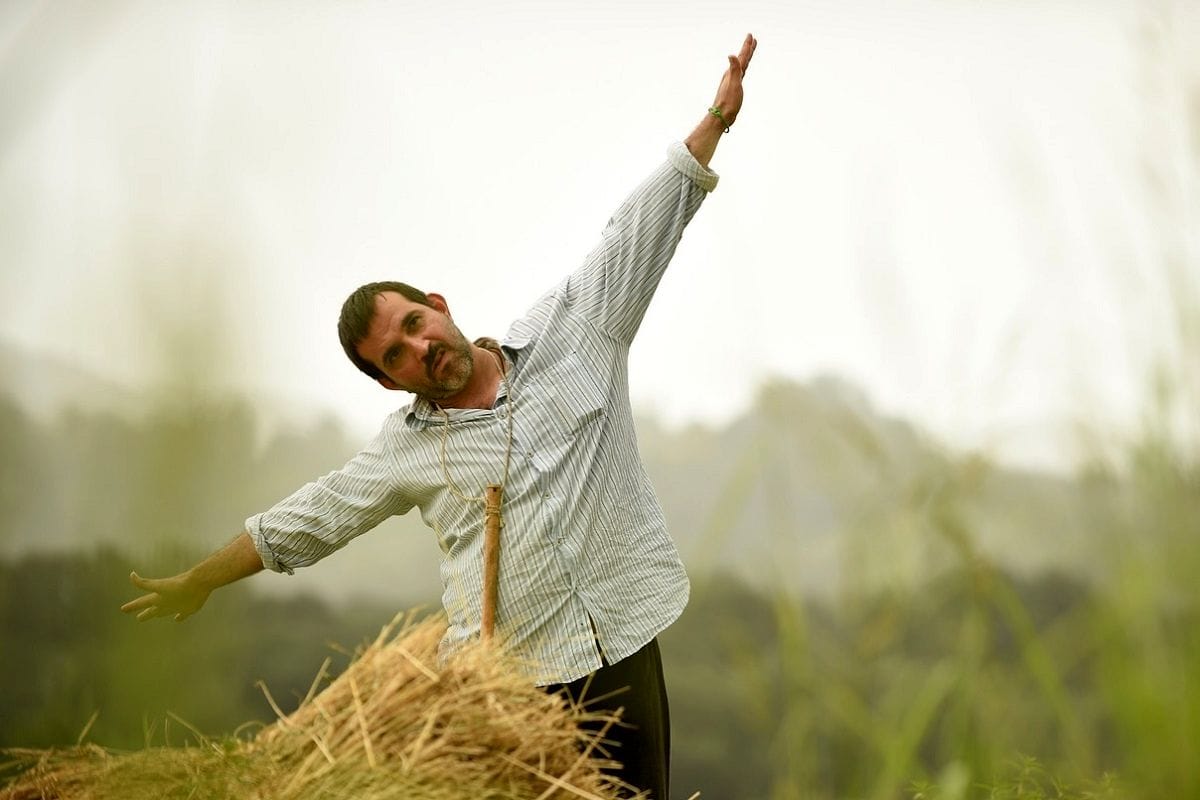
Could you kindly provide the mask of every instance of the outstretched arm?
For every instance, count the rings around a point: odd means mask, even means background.
[[[752,34],[747,34],[738,56],[728,55],[729,65],[721,81],[713,105],[720,113],[719,117],[711,112],[706,113],[705,117],[687,138],[684,143],[695,159],[703,166],[707,167],[715,151],[718,142],[723,132],[734,123],[742,105],[743,97],[742,81],[758,43]]]
[[[710,111],[683,144],[675,143],[668,152],[668,160],[635,189],[609,220],[600,243],[561,287],[560,297],[614,338],[627,344],[632,342],[660,278],[672,258],[684,230],[706,196],[717,185],[717,175],[706,168],[724,128],[735,120],[742,105],[742,78],[758,42],[748,34],[738,56],[729,56],[729,66],[721,81],[713,107],[720,111],[721,119]],[[540,323],[532,315],[517,322],[509,334],[519,340],[532,335]]]
[[[120,610],[127,613],[136,613],[139,621],[173,615],[176,621],[182,621],[200,609],[214,589],[261,571],[263,563],[248,533],[244,532],[227,545],[185,572],[168,578],[152,579],[143,578],[134,572],[129,576],[132,584],[147,593],[123,605]]]

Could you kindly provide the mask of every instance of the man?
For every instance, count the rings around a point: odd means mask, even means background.
[[[443,603],[450,623],[442,649],[449,652],[480,633],[482,569],[483,486],[499,482],[505,495],[496,636],[530,664],[531,677],[549,690],[597,696],[624,689],[612,704],[623,707],[625,725],[609,733],[618,742],[612,756],[624,763],[621,779],[661,800],[668,797],[669,719],[656,635],[677,618],[687,601],[688,580],[637,452],[627,384],[627,352],[649,302],[687,224],[718,179],[707,167],[721,135],[734,123],[742,103],[742,79],[757,45],[749,34],[723,76],[714,103],[696,128],[618,209],[586,262],[514,323],[503,341],[468,341],[453,321],[446,298],[394,282],[367,284],[346,299],[338,332],[350,360],[386,389],[412,392],[415,400],[388,417],[379,435],[346,466],[302,488],[267,512],[251,517],[236,540],[181,575],[160,579],[130,578],[145,594],[121,607],[142,620],[169,615],[181,621],[200,609],[213,589],[266,569],[288,572],[313,563],[390,516],[418,508],[442,546]]]

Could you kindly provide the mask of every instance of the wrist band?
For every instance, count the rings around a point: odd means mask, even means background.
[[[726,134],[730,132],[730,127],[724,118],[720,109],[715,106],[708,108],[708,112],[720,120],[724,127],[723,130]]]

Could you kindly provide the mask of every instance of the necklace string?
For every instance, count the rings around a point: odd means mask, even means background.
[[[496,358],[502,384],[505,390],[507,417],[507,438],[503,474],[501,484],[502,490],[507,487],[512,450],[513,434],[514,399],[507,377],[506,362],[498,346],[494,348],[486,348]],[[486,504],[486,499],[483,493],[473,497],[465,495],[453,480],[449,470],[447,456],[447,446],[450,418],[445,409],[435,403],[434,405],[443,418],[442,431],[440,439],[440,462],[447,487],[461,502]]]

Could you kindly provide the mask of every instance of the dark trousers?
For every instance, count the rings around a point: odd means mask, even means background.
[[[668,701],[657,640],[653,639],[638,652],[614,664],[605,664],[591,675],[567,684],[555,684],[544,687],[548,693],[565,692],[573,702],[584,704],[584,709],[612,711],[622,707],[620,722],[610,727],[603,738],[615,744],[601,744],[613,760],[621,762],[622,768],[613,773],[616,777],[640,790],[649,790],[652,800],[668,800],[670,736]],[[604,726],[587,724],[590,732],[595,732]],[[589,698],[603,698],[591,703]]]

